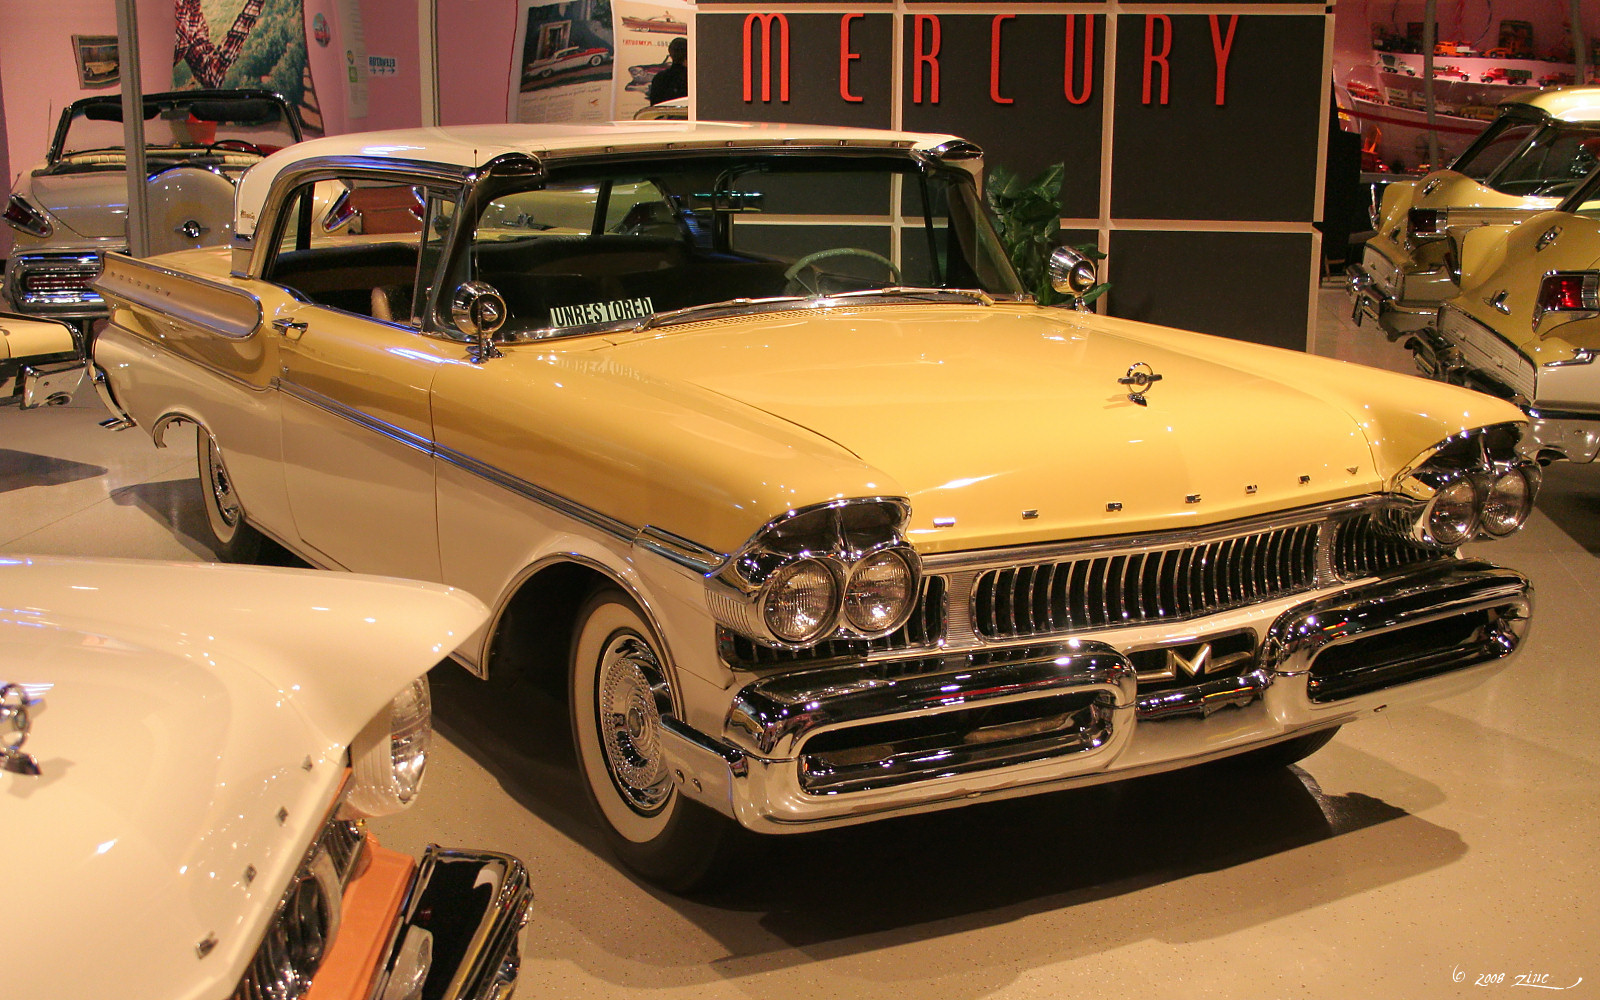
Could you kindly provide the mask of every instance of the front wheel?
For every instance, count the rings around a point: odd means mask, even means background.
[[[570,659],[570,709],[575,749],[586,795],[597,814],[610,846],[624,864],[648,880],[675,892],[707,887],[723,874],[739,831],[730,820],[679,794],[661,745],[661,718],[672,711],[671,695],[662,666],[661,644],[636,606],[622,591],[608,588],[593,594],[581,609]]]
[[[254,563],[260,555],[262,536],[244,520],[243,507],[224,463],[220,449],[215,439],[203,426],[198,431],[198,470],[211,546],[218,558],[225,562]]]

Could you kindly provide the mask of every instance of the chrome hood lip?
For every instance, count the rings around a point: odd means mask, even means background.
[[[8,888],[9,903],[28,918],[31,954],[7,975],[22,996],[219,997],[236,985],[290,876],[321,825],[343,779],[345,746],[405,683],[431,666],[483,619],[483,607],[468,596],[440,586],[322,573],[195,565],[4,557],[0,561],[0,674],[43,698],[25,746],[43,772],[37,778],[0,773],[0,845],[29,866]],[[85,962],[82,942],[117,941]],[[210,936],[217,943],[202,957],[195,946]]]
[[[1057,309],[998,304],[853,307],[760,317],[763,337],[753,339],[749,325],[727,320],[618,338],[600,353],[646,378],[684,381],[816,434],[883,474],[884,482],[912,500],[912,535],[924,552],[1194,526],[1380,491],[1402,463],[1459,428],[1452,419],[1425,419],[1401,430],[1364,400],[1382,393],[1354,391],[1360,380],[1393,378],[1401,390],[1432,393],[1426,382],[1235,341]],[[1161,376],[1139,406],[1119,380],[1140,362]],[[1374,454],[1378,439],[1405,457]],[[1351,386],[1316,387],[1319,380]]]
[[[125,238],[127,213],[127,174],[121,170],[60,173],[35,173],[23,193],[61,225],[77,235],[87,238]]]

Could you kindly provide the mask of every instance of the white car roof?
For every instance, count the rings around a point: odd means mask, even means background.
[[[586,124],[484,124],[345,134],[304,141],[276,152],[248,171],[240,181],[236,198],[236,234],[251,236],[272,183],[280,173],[306,160],[330,157],[388,158],[468,169],[478,167],[506,153],[523,153],[545,158],[569,155],[702,147],[753,146],[860,146],[905,149],[933,149],[959,138],[949,135],[824,126],[755,123],[650,120]]]

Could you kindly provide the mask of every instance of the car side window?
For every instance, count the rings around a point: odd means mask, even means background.
[[[396,324],[416,325],[421,306],[433,272],[427,260],[437,261],[438,245],[448,231],[451,203],[447,197],[403,181],[335,177],[306,183],[292,193],[276,237],[276,251],[263,277],[291,290],[310,302]]]

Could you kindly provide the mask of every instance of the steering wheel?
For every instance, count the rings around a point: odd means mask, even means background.
[[[259,156],[265,155],[260,147],[246,140],[235,138],[214,141],[207,145],[207,153],[218,151],[232,151],[243,152]]]
[[[813,296],[823,294],[820,289],[820,280],[816,287],[797,277],[804,270],[827,258],[844,255],[864,257],[881,264],[888,268],[894,283],[899,285],[903,280],[900,269],[890,260],[875,252],[861,248],[847,247],[840,247],[810,253],[795,261],[784,273],[786,284],[786,291],[791,291],[798,287]]]

